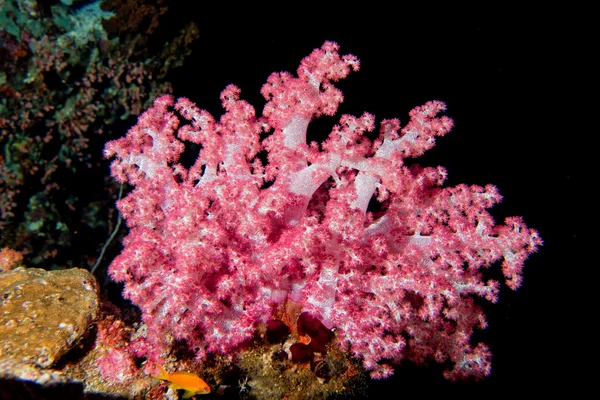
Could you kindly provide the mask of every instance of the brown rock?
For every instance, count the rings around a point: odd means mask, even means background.
[[[33,370],[40,368],[48,368],[73,347],[86,332],[95,319],[99,308],[98,285],[94,276],[84,269],[73,269],[53,271],[32,268],[28,269],[20,267],[12,271],[0,273],[0,377],[11,378],[31,379]]]

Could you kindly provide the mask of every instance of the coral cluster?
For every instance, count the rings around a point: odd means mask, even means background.
[[[332,84],[360,66],[354,55],[339,56],[337,44],[329,41],[302,60],[296,76],[289,73],[273,73],[261,91],[267,102],[259,118],[251,105],[240,99],[240,90],[231,84],[220,94],[225,113],[218,121],[186,98],[159,97],[123,138],[107,143],[106,157],[113,157],[112,176],[135,187],[117,206],[130,229],[122,252],[109,267],[112,279],[124,283],[124,295],[141,309],[146,334],[131,345],[137,354],[159,362],[174,341],[185,341],[200,361],[211,353],[232,354],[253,337],[259,324],[267,322],[283,304],[291,300],[334,332],[336,341],[358,358],[375,379],[392,375],[392,365],[404,358],[419,363],[431,359],[448,364],[447,379],[481,377],[490,373],[490,350],[483,344],[470,342],[473,331],[487,324],[476,297],[496,302],[500,283],[485,277],[485,270],[500,259],[507,284],[515,290],[520,284],[523,262],[542,243],[536,231],[526,227],[521,218],[512,217],[497,226],[487,210],[502,199],[493,185],[442,187],[447,172],[441,167],[428,168],[406,163],[434,146],[436,137],[444,135],[453,127],[442,102],[432,101],[411,111],[409,123],[402,127],[398,119],[381,121],[378,135],[374,134],[375,116],[366,113],[359,117],[344,114],[323,143],[306,143],[307,125],[316,117],[335,114],[343,94]],[[186,141],[202,146],[198,158],[189,169],[178,163]]]

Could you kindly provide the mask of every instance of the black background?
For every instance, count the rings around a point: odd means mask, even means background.
[[[581,173],[590,130],[582,126],[593,119],[590,104],[581,96],[591,90],[591,81],[586,81],[592,53],[583,45],[591,38],[583,19],[587,11],[490,7],[486,9],[438,9],[428,4],[416,10],[401,6],[394,10],[363,3],[358,9],[348,5],[328,10],[297,4],[269,10],[227,8],[217,11],[198,6],[184,10],[200,27],[200,37],[189,60],[173,75],[174,96],[186,96],[218,118],[222,113],[218,94],[230,82],[242,88],[242,98],[253,104],[259,114],[265,102],[258,91],[273,71],[295,71],[301,59],[328,39],[340,44],[340,54],[355,54],[361,61],[361,69],[337,84],[346,97],[336,117],[322,118],[310,125],[309,135],[326,135],[342,113],[358,115],[367,110],[380,120],[397,117],[406,124],[409,110],[430,100],[443,100],[456,127],[446,136],[438,139],[436,147],[414,162],[429,166],[443,165],[448,171],[447,185],[493,183],[505,199],[491,211],[499,224],[506,216],[523,216],[527,225],[538,230],[546,244],[526,262],[523,285],[516,293],[503,285],[498,304],[485,304],[490,326],[473,337],[490,345],[493,355],[492,376],[478,383],[451,383],[444,380],[439,367],[416,368],[406,363],[397,368],[394,378],[371,382],[371,398],[404,398],[410,388],[429,394],[443,387],[444,393],[492,387],[508,391],[552,389],[562,385],[577,391],[586,381],[575,358],[591,358],[593,330],[574,314],[587,308],[585,287],[591,265],[581,257],[579,224],[592,218],[595,204],[583,191]]]

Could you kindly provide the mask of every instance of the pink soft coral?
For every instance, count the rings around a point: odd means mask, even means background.
[[[502,199],[495,188],[462,185],[444,189],[445,169],[405,165],[405,159],[418,156],[435,145],[435,137],[444,135],[453,127],[451,119],[438,115],[446,105],[435,100],[411,111],[409,123],[402,129],[399,120],[382,120],[379,137],[373,142],[363,134],[374,130],[375,118],[367,112],[360,117],[345,115],[323,143],[306,143],[306,127],[315,116],[335,114],[343,94],[332,84],[360,66],[352,55],[339,56],[336,43],[327,42],[302,61],[296,77],[288,73],[273,73],[261,91],[267,100],[261,119],[256,117],[253,107],[239,98],[240,89],[230,84],[220,96],[226,112],[218,121],[184,97],[176,102],[169,96],[160,97],[124,138],[106,144],[106,157],[115,157],[111,171],[116,180],[134,185],[133,191],[117,204],[130,229],[122,254],[113,261],[109,271],[113,279],[125,283],[124,295],[140,308],[147,328],[144,339],[133,346],[139,354],[158,360],[171,339],[185,340],[201,360],[209,353],[229,353],[254,336],[256,325],[272,317],[277,307],[290,299],[321,320],[327,327],[336,327],[336,335],[377,379],[393,373],[388,363],[407,358],[419,363],[427,359],[452,362],[455,368],[447,372],[447,378],[488,375],[490,371],[490,352],[484,344],[470,345],[470,337],[475,327],[485,327],[485,319],[473,296],[497,301],[499,283],[484,278],[483,270],[501,258],[507,282],[513,289],[519,287],[523,261],[542,243],[536,231],[527,228],[519,218],[508,218],[505,225],[497,226],[486,210]],[[177,162],[184,149],[183,140],[202,145],[198,159],[189,170]],[[373,213],[368,208],[374,196],[379,202]],[[261,144],[260,134],[264,131],[273,131]],[[268,153],[266,166],[261,152]]]

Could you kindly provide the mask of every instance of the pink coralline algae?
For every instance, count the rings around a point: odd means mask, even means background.
[[[365,112],[360,118],[344,114],[323,143],[306,142],[307,126],[314,117],[335,114],[343,96],[332,83],[359,69],[359,61],[352,55],[339,56],[337,43],[327,42],[301,61],[296,76],[285,72],[271,74],[261,92],[267,101],[260,118],[251,105],[240,99],[240,89],[230,84],[220,95],[225,112],[218,121],[185,98],[159,97],[123,138],[107,143],[104,155],[115,158],[110,169],[114,178],[135,188],[117,205],[130,230],[121,253],[109,267],[113,279],[124,284],[124,296],[140,308],[147,331],[132,345],[137,355],[159,361],[174,340],[186,342],[200,361],[212,353],[232,354],[254,336],[258,325],[269,320],[284,303],[293,302],[335,331],[336,341],[359,359],[375,379],[392,375],[392,365],[404,359],[419,363],[432,360],[449,365],[447,379],[482,377],[491,373],[491,353],[486,345],[471,343],[473,329],[486,327],[486,320],[475,298],[497,301],[499,283],[484,276],[485,270],[500,259],[506,282],[513,290],[520,286],[523,262],[542,243],[537,231],[527,228],[520,217],[507,218],[504,225],[497,225],[486,210],[502,199],[494,185],[442,187],[447,172],[441,167],[429,168],[404,163],[434,146],[436,136],[443,136],[453,127],[450,118],[438,115],[446,105],[436,100],[410,111],[410,122],[402,128],[398,119],[383,120],[374,141],[366,136],[375,129],[375,117]],[[178,163],[186,141],[200,146],[199,157],[189,169]],[[263,141],[260,134],[270,133]]]

